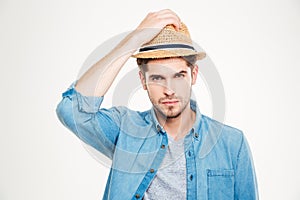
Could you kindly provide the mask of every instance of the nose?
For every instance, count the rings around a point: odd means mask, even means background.
[[[164,87],[164,93],[166,96],[170,96],[174,95],[175,92],[174,91],[171,86],[171,82],[169,81],[167,81],[167,83]]]

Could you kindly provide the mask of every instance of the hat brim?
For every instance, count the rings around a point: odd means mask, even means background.
[[[150,51],[140,52],[136,54],[132,55],[132,57],[137,58],[145,58],[143,59],[151,58],[155,59],[158,58],[162,58],[179,57],[195,55],[198,61],[206,57],[206,53],[204,52],[198,52],[188,49],[171,49],[173,50],[167,49],[169,50],[159,49],[161,50],[156,50]]]

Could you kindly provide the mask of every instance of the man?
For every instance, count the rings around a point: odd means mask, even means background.
[[[241,131],[223,124],[201,114],[195,101],[190,100],[192,86],[196,83],[198,71],[196,61],[204,58],[206,53],[195,50],[187,28],[172,10],[162,10],[147,15],[137,28],[125,38],[109,53],[95,64],[69,89],[63,95],[63,99],[57,107],[57,114],[62,123],[72,131],[83,141],[96,149],[112,160],[112,164],[103,199],[123,199],[215,199],[219,200],[236,199],[248,200],[257,199],[256,179],[250,151],[246,139]],[[143,87],[147,92],[153,107],[150,111],[139,112],[131,110],[125,107],[99,108],[104,96],[121,68],[131,56],[137,59],[137,63],[140,69],[139,75]],[[138,48],[138,53],[134,54]]]

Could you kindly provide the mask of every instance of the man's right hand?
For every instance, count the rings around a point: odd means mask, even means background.
[[[180,19],[177,15],[176,13],[171,10],[167,9],[166,9],[155,12],[152,12],[148,14],[138,26],[134,32],[135,33],[137,33],[137,38],[134,38],[141,43],[139,44],[142,45],[152,40],[165,26],[169,25],[173,25],[175,29],[175,30],[179,30],[180,26]]]

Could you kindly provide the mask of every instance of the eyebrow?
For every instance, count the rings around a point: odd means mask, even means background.
[[[181,70],[180,72],[174,73],[176,74],[180,73],[181,74],[187,74],[187,71],[185,70]]]
[[[165,78],[163,77],[165,76],[157,74],[153,74],[148,77],[150,78],[159,78],[157,77],[161,78]],[[174,73],[174,75],[179,74],[187,74],[187,71],[185,70],[181,70],[181,71]]]

